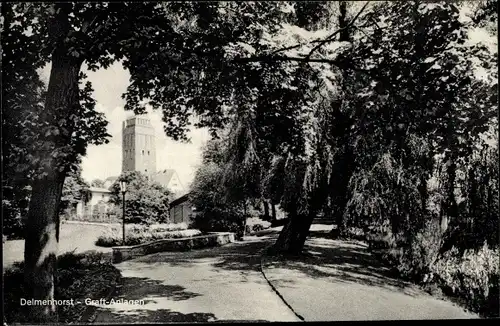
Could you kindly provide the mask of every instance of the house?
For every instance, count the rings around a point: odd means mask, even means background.
[[[165,169],[150,175],[153,179],[164,187],[168,189],[175,195],[182,194],[185,190],[181,182],[177,173],[174,169]]]
[[[180,223],[184,222],[188,224],[188,225],[192,223],[194,215],[195,210],[190,201],[189,192],[177,198],[170,203],[170,208],[169,213],[170,221],[173,223]]]
[[[95,219],[102,219],[106,214],[109,210],[111,206],[108,202],[109,202],[111,194],[110,190],[106,189],[107,188],[90,187],[90,199],[86,202],[83,200],[78,203],[76,209],[76,215],[79,217],[83,217]]]
[[[112,188],[111,187],[118,178],[117,176],[112,176],[107,178],[106,178],[104,182],[104,188],[108,189]]]

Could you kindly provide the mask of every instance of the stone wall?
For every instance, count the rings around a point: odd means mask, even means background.
[[[172,251],[187,251],[193,249],[198,249],[208,247],[213,247],[223,245],[234,241],[234,233],[210,233],[210,234],[188,238],[160,240],[143,244],[132,246],[125,246],[113,247],[113,262],[117,263],[137,257],[153,253]]]

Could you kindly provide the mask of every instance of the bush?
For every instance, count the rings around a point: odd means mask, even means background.
[[[449,293],[460,298],[464,299],[468,307],[472,310],[488,317],[498,317],[499,305],[499,249],[494,250],[489,248],[486,242],[480,250],[466,250],[461,256],[456,246],[445,253],[441,259],[436,262],[432,267],[432,275],[429,281],[434,279]]]
[[[145,225],[132,225],[126,226],[125,245],[135,245],[163,239],[173,239],[191,237],[196,236],[201,234],[201,231],[192,229],[184,229],[185,224],[168,226],[169,225],[158,224],[149,227]],[[102,235],[100,235],[95,244],[99,246],[105,247],[122,246],[122,229],[117,227],[111,227]]]
[[[251,217],[253,218],[248,218],[246,222],[246,226],[245,233],[248,234],[255,232],[261,231],[267,229],[271,226],[271,222],[265,221],[259,218]]]
[[[409,246],[403,250],[399,260],[398,269],[400,273],[421,284],[429,275],[433,266],[437,259],[443,242],[443,239],[439,223],[435,220],[431,220],[425,223],[424,227],[411,238]]]
[[[184,230],[188,229],[188,227],[187,223],[183,222],[184,223],[170,224],[154,224],[150,225],[149,229],[154,232],[158,232],[175,231]]]
[[[83,302],[85,298],[99,299],[103,296],[120,281],[120,271],[112,265],[111,258],[101,253],[74,254],[70,252],[62,255],[58,257],[57,268],[57,272],[55,276],[55,291],[54,295],[56,300],[74,300],[74,302],[80,301],[80,304],[70,305],[63,305],[57,306],[59,322],[64,323],[78,322],[83,313],[87,307]],[[24,314],[20,305],[20,299],[27,296],[25,291],[23,271],[24,267],[23,263],[15,263],[14,266],[4,271],[4,321],[7,323],[30,323],[29,317]]]

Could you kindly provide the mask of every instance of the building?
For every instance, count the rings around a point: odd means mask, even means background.
[[[182,203],[183,194],[185,194],[185,189],[177,173],[174,169],[164,169],[157,172],[156,161],[156,149],[155,130],[147,116],[141,115],[128,118],[122,123],[122,172],[133,171],[138,171],[146,175],[152,180],[156,181],[171,192],[173,199],[177,197],[178,205],[188,205]],[[91,187],[92,199],[87,203],[79,203],[77,209],[77,216],[84,216],[93,220],[103,220],[112,207],[108,202],[110,195],[110,188],[117,180],[119,176],[110,176],[104,182],[104,188]],[[177,218],[187,219],[185,214],[191,214],[187,207],[180,216],[177,208],[173,211],[177,212]]]
[[[76,204],[76,213],[77,217],[86,219],[99,220],[107,220],[107,214],[111,208],[108,203],[110,199],[111,191],[105,188],[90,187],[90,196],[89,201],[86,202],[83,200]]]
[[[181,182],[177,173],[174,169],[166,169],[157,172],[156,174],[152,176],[154,180],[170,190],[175,196],[185,193],[185,189]]]
[[[108,189],[112,188],[111,187],[118,178],[117,176],[113,176],[106,178],[104,181],[104,188]]]
[[[123,122],[122,131],[122,172],[131,171],[140,171],[172,192],[176,196],[183,194],[185,190],[176,171],[172,169],[165,169],[158,172],[156,168],[156,152],[155,131],[149,119],[145,116],[133,116]],[[118,178],[112,177],[107,179],[111,184]]]
[[[170,204],[170,208],[169,215],[171,222],[176,223],[181,223],[183,222],[188,224],[188,225],[192,223],[194,218],[195,210],[191,203],[189,199],[189,194],[186,194],[174,200]]]
[[[145,117],[138,116],[134,116],[123,122],[122,133],[122,172],[131,171],[139,171],[149,176],[156,174],[156,158],[155,131],[150,120]]]

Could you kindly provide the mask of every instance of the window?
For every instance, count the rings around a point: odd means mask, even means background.
[[[150,155],[150,151],[147,152],[148,156]]]
[[[105,197],[104,193],[103,195],[102,193],[102,199],[106,198]]]
[[[142,155],[144,155],[144,150],[142,150]]]

